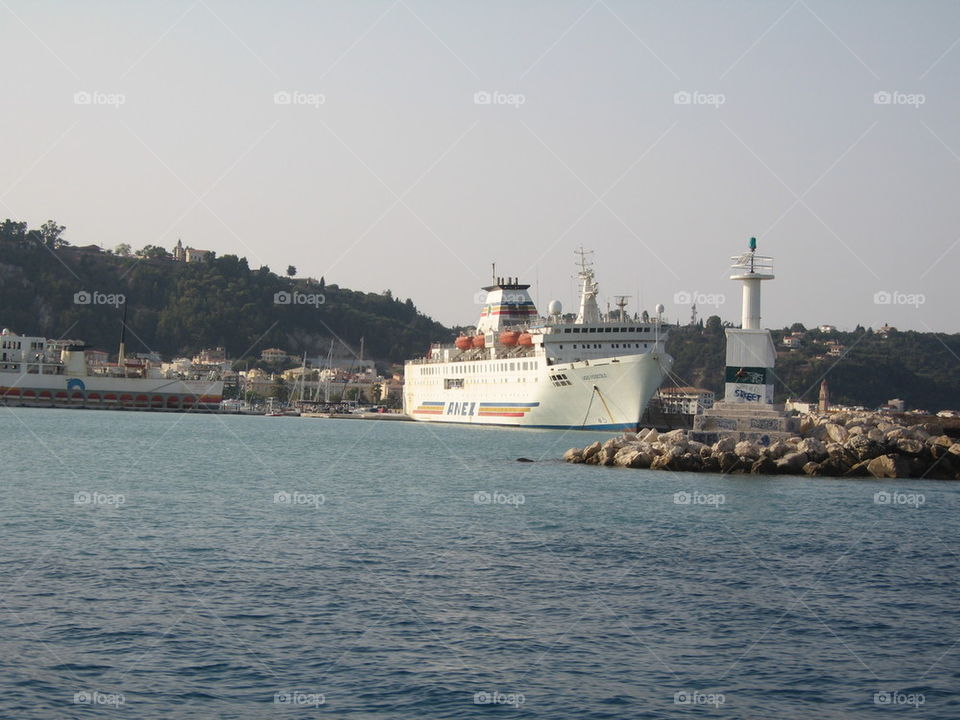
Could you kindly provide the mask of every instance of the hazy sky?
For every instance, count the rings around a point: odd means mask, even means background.
[[[739,320],[739,291],[728,275],[729,257],[758,235],[761,251],[775,256],[777,279],[764,287],[764,325],[776,328],[793,321],[960,331],[957,284],[960,261],[960,4],[953,2],[792,2],[454,1],[252,2],[212,0],[155,2],[0,2],[3,161],[0,165],[0,215],[31,222],[58,219],[72,244],[186,245],[247,256],[252,267],[264,264],[367,291],[390,290],[448,325],[476,322],[475,290],[490,278],[490,266],[531,283],[542,310],[552,297],[574,305],[574,247],[593,248],[603,303],[616,294],[639,295],[646,309],[662,301],[671,319],[689,317],[683,294],[700,293],[703,317],[718,310],[703,303],[725,296],[719,315]]]

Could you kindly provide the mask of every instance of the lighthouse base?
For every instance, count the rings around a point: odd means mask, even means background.
[[[797,435],[799,430],[799,421],[784,410],[782,405],[762,404],[753,404],[723,401],[716,403],[713,407],[694,417],[693,428],[690,438],[699,442],[713,444],[722,438],[731,437],[738,441],[745,440],[764,446],[776,441]]]

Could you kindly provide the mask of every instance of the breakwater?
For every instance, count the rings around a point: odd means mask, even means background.
[[[721,438],[711,445],[691,440],[686,429],[662,433],[654,429],[619,436],[581,448],[571,448],[562,456],[566,462],[684,472],[773,474],[845,477],[960,479],[960,442],[945,433],[942,426],[933,422],[909,426],[877,413],[840,412],[800,416],[798,434],[765,445],[731,436]]]

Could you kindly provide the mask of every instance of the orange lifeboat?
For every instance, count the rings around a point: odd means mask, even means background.
[[[485,337],[483,334],[479,334],[472,337],[472,346],[475,348],[485,348]]]
[[[470,349],[473,345],[472,338],[462,335],[457,337],[455,341],[455,345],[459,350],[464,351]]]
[[[518,340],[518,345],[526,347],[531,347],[533,344],[532,334],[526,332],[519,335]]]
[[[520,333],[513,331],[504,331],[500,334],[499,339],[501,344],[507,347],[513,347],[517,344]]]

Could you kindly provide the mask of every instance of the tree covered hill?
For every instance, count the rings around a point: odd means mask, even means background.
[[[8,220],[0,224],[0,324],[22,334],[84,340],[92,346],[113,352],[119,341],[125,300],[128,353],[154,351],[166,357],[188,355],[207,347],[225,347],[229,357],[258,356],[263,348],[278,347],[292,353],[325,356],[333,339],[339,338],[356,352],[363,337],[366,357],[396,362],[424,352],[431,341],[452,340],[452,331],[418,312],[412,301],[394,299],[388,291],[379,294],[359,292],[318,281],[278,276],[265,267],[251,270],[245,258],[229,255],[189,263],[174,260],[165,249],[150,245],[134,254],[123,244],[114,251],[101,252],[97,247],[73,248],[63,239],[63,228],[52,221],[33,231],[25,223]],[[342,355],[345,350],[341,345],[335,351]]]
[[[960,334],[926,333],[893,330],[878,332],[860,327],[852,332],[809,330],[796,323],[793,327],[771,331],[778,350],[776,391],[778,403],[788,398],[817,401],[821,379],[828,380],[831,402],[875,408],[894,398],[904,399],[910,408],[920,408],[934,412],[944,409],[960,409]],[[722,397],[725,354],[725,338],[720,319],[714,315],[701,325],[671,328],[666,349],[675,358],[674,372],[682,382],[710,389]],[[799,332],[797,349],[783,348],[783,339]],[[837,347],[835,356],[829,354],[831,347]]]

